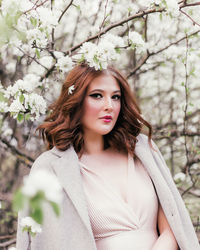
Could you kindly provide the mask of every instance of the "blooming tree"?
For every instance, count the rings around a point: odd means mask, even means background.
[[[58,95],[65,76],[73,66],[84,61],[96,69],[105,69],[110,63],[122,71],[127,78],[139,101],[143,116],[154,126],[154,139],[158,142],[182,195],[186,200],[195,224],[197,220],[196,212],[199,208],[195,200],[199,195],[198,190],[199,185],[198,178],[199,174],[200,148],[198,137],[200,133],[199,126],[200,88],[198,73],[200,69],[199,36],[200,31],[199,2],[194,0],[183,1],[169,0],[140,0],[136,1],[126,0],[98,0],[94,1],[84,0],[0,0],[0,77],[1,81],[0,90],[0,122],[2,153],[6,158],[12,158],[15,166],[22,168],[24,164],[30,167],[37,153],[44,149],[34,130],[47,113],[47,107]],[[20,172],[19,168],[15,167],[15,171]],[[13,168],[9,167],[11,173]]]

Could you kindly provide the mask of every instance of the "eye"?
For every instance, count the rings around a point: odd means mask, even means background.
[[[97,99],[99,99],[103,96],[99,93],[93,93],[95,94],[91,94],[90,96]]]
[[[120,100],[121,98],[121,96],[119,95],[116,95],[112,96],[112,99],[116,100]]]

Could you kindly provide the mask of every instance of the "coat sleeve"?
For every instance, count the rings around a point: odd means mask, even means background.
[[[160,171],[169,187],[174,198],[175,204],[176,202],[177,210],[179,211],[179,215],[181,219],[181,225],[185,235],[185,239],[189,239],[187,240],[190,245],[190,249],[195,249],[200,250],[200,248],[196,233],[195,232],[189,212],[186,207],[184,202],[174,181],[169,168],[168,167],[159,149],[154,141],[152,139],[152,143],[154,150],[151,149],[153,157],[156,162],[158,166],[162,166],[161,170]],[[183,246],[185,247],[180,247],[181,250],[183,249],[187,249],[186,245]]]

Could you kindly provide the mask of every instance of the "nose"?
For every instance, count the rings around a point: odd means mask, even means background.
[[[105,99],[104,108],[106,111],[112,111],[113,109],[113,105],[112,100],[110,97]]]

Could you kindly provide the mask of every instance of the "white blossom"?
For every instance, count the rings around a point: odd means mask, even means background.
[[[30,93],[32,94],[24,94],[24,103],[25,109],[30,109],[30,113],[35,116],[33,116],[32,115],[31,120],[38,120],[41,114],[45,114],[47,107],[47,106],[46,102],[42,96],[35,93]]]
[[[180,172],[180,173],[175,174],[174,179],[174,181],[184,181],[186,179],[186,175],[184,173]]]
[[[25,217],[21,219],[20,225],[23,229],[24,228],[28,227],[31,232],[34,233],[41,233],[42,231],[41,225],[36,222],[30,217]]]
[[[4,95],[8,98],[11,96],[16,97],[20,95],[22,91],[26,91],[26,92],[30,93],[36,89],[38,87],[42,85],[42,84],[39,79],[39,76],[37,76],[33,74],[26,74],[23,80],[21,79],[17,80],[13,86],[9,86],[5,91]]]
[[[13,134],[13,130],[11,128],[7,127],[6,128],[2,128],[2,136],[6,138],[7,138]],[[3,127],[4,127],[4,126],[3,125]]]
[[[54,14],[56,14],[55,10],[54,12],[49,9],[45,7],[42,7],[41,5],[41,7],[37,9],[37,13],[38,15],[40,20],[44,26],[56,26],[58,23],[58,17]]]
[[[40,31],[41,30],[36,28],[34,29],[27,30],[26,35],[28,42],[30,45],[31,47],[33,43],[35,40],[38,47],[42,47],[42,48],[47,46],[48,41],[45,33]]]
[[[14,62],[9,62],[11,63],[6,64],[6,70],[10,73],[14,73],[16,68],[16,63]]]
[[[53,58],[50,56],[44,56],[42,57],[41,57],[39,61],[41,64],[47,68],[50,68],[53,64]]]
[[[54,56],[58,59],[64,56],[64,53],[63,53],[59,51],[54,51]]]
[[[103,40],[109,41],[109,42],[113,44],[114,47],[121,47],[125,46],[125,44],[123,38],[120,37],[112,34],[110,33],[108,33],[104,35],[102,39]]]
[[[129,34],[127,38],[128,38],[129,43],[131,43],[131,47],[134,48],[138,48],[140,52],[141,51],[144,50],[146,47],[145,43],[142,37],[138,32],[134,31],[133,32],[129,32]]]
[[[16,247],[9,247],[8,250],[17,250]]]
[[[40,169],[27,176],[24,177],[24,184],[22,188],[22,193],[27,196],[31,198],[35,196],[40,191],[44,193],[45,197],[48,201],[50,201],[54,202],[58,204],[62,201],[62,188],[56,176],[48,171],[46,170]]]
[[[55,66],[59,68],[59,70],[64,71],[62,72],[67,72],[71,70],[72,69],[74,64],[73,63],[71,57],[67,56],[63,56],[63,57],[58,58],[57,62]]]
[[[176,17],[177,16],[180,14],[179,11],[179,6],[177,1],[175,0],[166,0],[167,8],[167,9],[172,15]]]
[[[119,54],[115,51],[115,44],[109,41],[105,38],[106,39],[101,39],[98,45],[94,44],[95,43],[88,42],[84,43],[81,47],[78,55],[73,56],[74,60],[75,59],[81,60],[83,58],[88,63],[90,67],[95,67],[96,70],[102,69],[106,69],[108,65],[109,62],[113,60],[117,60],[119,58]]]
[[[25,112],[25,108],[24,107],[20,101],[18,97],[17,99],[16,99],[13,101],[8,109],[9,112],[17,114],[20,112]],[[15,115],[14,117],[16,117]]]
[[[8,112],[8,104],[5,102],[1,101],[0,104],[0,112]]]

